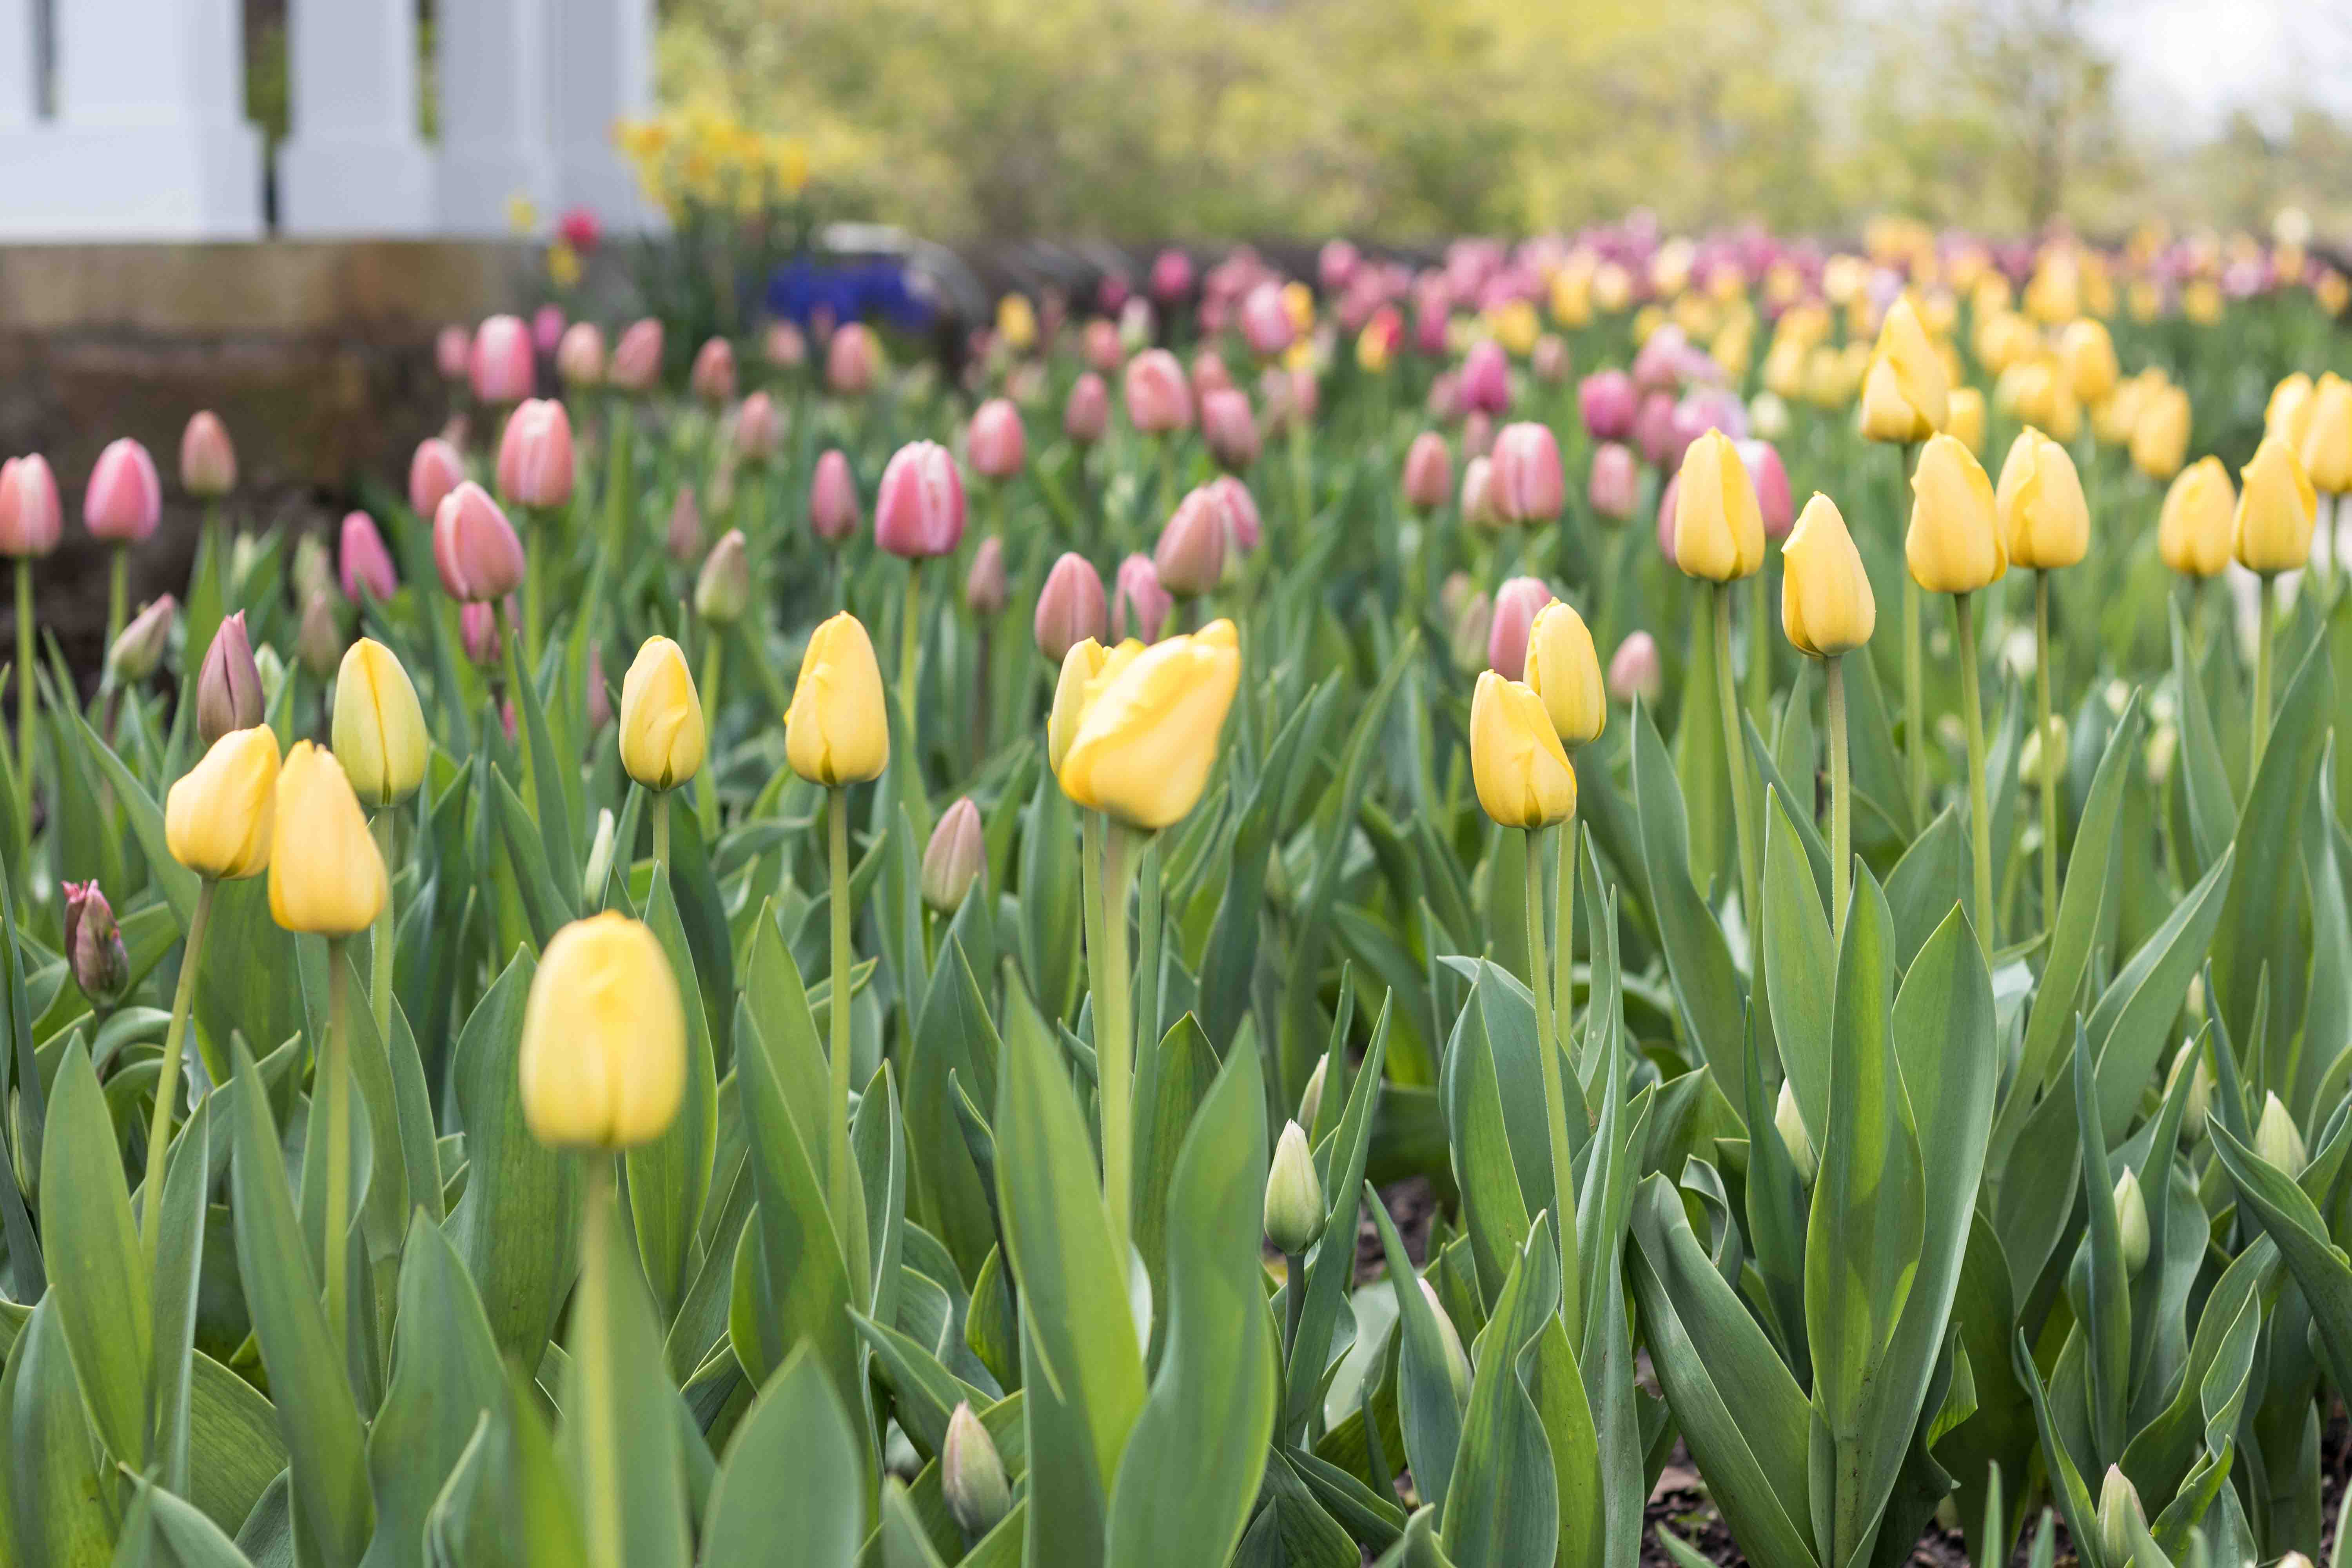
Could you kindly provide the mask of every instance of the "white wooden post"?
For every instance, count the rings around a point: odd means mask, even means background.
[[[290,0],[288,27],[290,132],[278,153],[279,227],[288,234],[395,235],[425,232],[435,222],[433,163],[417,132],[416,0]]]
[[[559,206],[586,205],[610,228],[641,229],[656,220],[639,189],[634,172],[614,144],[613,131],[617,121],[643,116],[650,108],[653,0],[549,0],[561,7],[563,22],[552,42],[554,73],[550,131],[556,160]]]
[[[16,88],[0,88],[0,237],[15,239],[179,239],[253,237],[260,229],[261,154],[258,133],[245,119],[239,0],[65,0],[55,6],[57,118],[44,122],[16,117]],[[0,64],[13,73],[14,31],[0,47]],[[7,0],[7,16],[26,12],[22,0]],[[29,68],[31,52],[28,28],[23,54]]]
[[[543,224],[556,191],[548,138],[548,47],[560,16],[568,9],[558,0],[462,0],[439,7],[436,22],[439,136],[439,210],[442,228],[457,234],[498,235],[510,232],[509,205],[518,196],[532,204]]]

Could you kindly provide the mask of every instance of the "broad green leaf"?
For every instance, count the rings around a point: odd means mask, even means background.
[[[89,1406],[96,1432],[115,1461],[138,1468],[149,1458],[148,1380],[154,1364],[152,1299],[147,1259],[132,1216],[121,1163],[103,1092],[78,1037],[68,1042],[53,1082],[41,1164],[41,1214],[44,1247],[58,1324],[71,1352],[77,1381]]]
[[[665,869],[657,868],[643,919],[660,941],[685,999],[686,1061],[684,1099],[670,1128],[658,1138],[626,1151],[628,1204],[637,1248],[654,1294],[657,1312],[666,1322],[686,1286],[693,1237],[709,1190],[716,1142],[717,1080],[714,1047],[702,1008],[692,1002],[700,994],[694,966]]]
[[[712,1495],[701,1560],[709,1568],[770,1560],[782,1549],[808,1568],[852,1568],[865,1535],[864,1466],[856,1432],[815,1353],[797,1351],[770,1380],[731,1439]]]
[[[1559,1501],[1553,1450],[1522,1377],[1522,1361],[1535,1352],[1547,1327],[1558,1330],[1559,1248],[1548,1215],[1538,1215],[1524,1248],[1515,1259],[1475,1352],[1473,1384],[1464,1417],[1462,1438],[1442,1513],[1442,1533],[1448,1553],[1463,1568],[1504,1568],[1552,1562],[1558,1551]]]
[[[111,1561],[113,1530],[97,1444],[84,1418],[83,1398],[54,1297],[38,1302],[13,1346],[5,1376],[0,1376],[0,1418],[5,1421],[9,1493],[5,1503],[16,1563],[50,1568],[102,1568]]]

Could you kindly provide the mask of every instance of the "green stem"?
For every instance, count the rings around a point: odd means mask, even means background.
[[[1770,624],[1768,590],[1769,565],[1759,569],[1750,579],[1748,666],[1747,671],[1747,708],[1759,732],[1769,739],[1772,733],[1769,721],[1770,641],[1766,630]]]
[[[620,1407],[615,1385],[615,1347],[610,1311],[614,1271],[611,1233],[614,1183],[611,1153],[598,1149],[587,1153],[582,1234],[583,1279],[576,1299],[574,1363],[580,1373],[580,1417],[583,1425],[583,1454],[587,1468],[588,1558],[593,1568],[625,1568],[625,1536],[620,1506],[619,1438]]]
[[[657,868],[667,868],[670,863],[670,806],[668,791],[652,791],[652,818],[653,858]]]
[[[1924,704],[1922,607],[1922,591],[1906,568],[1903,579],[1904,691],[1910,816],[1915,830],[1925,827],[1928,788],[1928,749]],[[1905,488],[1908,489],[1917,452],[1916,444],[1906,444],[1903,449],[1902,462]]]
[[[1962,715],[1967,737],[1968,783],[1973,857],[1973,884],[1979,949],[1989,961],[1995,942],[1995,910],[1992,895],[1990,824],[1987,793],[1986,757],[1971,595],[1963,593],[1952,595],[1960,668]]]
[[[552,548],[548,515],[539,508],[526,509],[526,533],[528,549],[523,593],[523,660],[526,672],[536,678],[541,647],[544,559]]]
[[[725,631],[721,626],[706,626],[707,642],[699,697],[704,710],[715,730],[719,710]],[[696,779],[698,816],[705,847],[717,844],[719,827],[719,813],[711,759],[707,758]]]
[[[16,647],[16,678],[18,710],[18,787],[26,804],[26,831],[29,839],[30,804],[34,792],[36,695],[33,676],[34,637],[34,604],[31,557],[19,555],[15,562]]]
[[[2042,841],[2042,919],[2045,934],[2053,931],[2058,905],[2058,840],[2056,810],[2059,760],[2053,743],[2049,572],[2039,569],[2035,574],[2036,684],[2038,752],[2041,763],[2038,788]]]
[[[1574,1192],[1571,1149],[1568,1139],[1560,1035],[1544,973],[1545,929],[1542,904],[1543,879],[1538,847],[1542,829],[1531,828],[1525,833],[1525,908],[1529,960],[1529,979],[1537,1016],[1538,1058],[1547,1122],[1556,1236],[1560,1247],[1561,1281],[1560,1310],[1564,1322],[1580,1322],[1574,1231]],[[1560,832],[1567,836],[1572,829],[1563,823]]]
[[[2258,578],[2258,610],[2256,662],[2253,694],[2253,710],[2250,728],[2251,748],[2246,788],[2251,791],[2260,772],[2271,724],[2272,649],[2274,625],[2273,576],[2266,573]]]
[[[1128,948],[1127,907],[1132,862],[1128,828],[1109,820],[1104,827],[1101,890],[1104,971],[1095,990],[1095,1044],[1097,1059],[1106,1205],[1111,1220],[1115,1256],[1124,1285],[1132,1221],[1132,1108],[1131,983]]]
[[[1753,958],[1761,940],[1759,882],[1745,743],[1740,726],[1738,690],[1733,679],[1731,645],[1731,602],[1735,585],[1726,582],[1714,584],[1715,658],[1718,703],[1734,816],[1737,852],[1741,886],[1743,921],[1748,932],[1755,972],[1760,978],[1762,965]]]
[[[324,1158],[327,1163],[324,1249],[326,1309],[331,1342],[341,1358],[349,1358],[350,1313],[347,1257],[350,1224],[351,1140],[349,980],[342,937],[328,938],[329,990],[329,1026],[324,1048],[320,1055],[312,1092],[327,1095]]]
[[[373,837],[385,868],[386,897],[375,921],[372,940],[371,1001],[379,1040],[389,1049],[393,1005],[394,929],[395,844],[397,823],[394,807],[388,804],[380,806],[370,822]]]
[[[846,1233],[856,1211],[850,1196],[854,1176],[848,1104],[851,1084],[851,920],[849,879],[847,790],[835,785],[829,791],[828,817],[831,955],[830,1042],[827,1117],[828,1202],[836,1222]],[[866,1281],[853,1281],[854,1293],[862,1296]]]
[[[200,884],[196,904],[188,928],[161,1065],[150,1129],[142,1203],[147,1256],[152,1275],[159,1246],[162,1193],[194,987],[218,882],[207,877]]]
[[[607,422],[607,469],[604,493],[606,533],[612,568],[617,572],[629,558],[627,548],[627,493],[632,472],[630,447],[634,426],[634,408],[626,397],[615,395],[609,402]]]
[[[106,651],[110,652],[125,626],[128,613],[128,546],[117,545],[113,549],[110,564],[109,615],[106,640]]]
[[[899,701],[910,747],[916,733],[919,659],[920,651],[919,591],[922,563],[919,558],[909,558],[907,581],[898,674]]]
[[[1833,933],[1842,943],[1851,897],[1852,873],[1852,795],[1847,731],[1847,713],[1841,657],[1832,657],[1824,661],[1831,775]]]
[[[1286,1373],[1292,1361],[1302,1320],[1307,1285],[1307,1260],[1304,1253],[1285,1254],[1286,1274],[1286,1310],[1282,1351],[1283,1363]]]

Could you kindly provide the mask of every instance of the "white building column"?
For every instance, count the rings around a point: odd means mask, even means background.
[[[30,127],[37,118],[39,102],[36,31],[35,0],[0,0],[0,137],[14,135]]]
[[[557,190],[548,136],[548,47],[555,11],[569,11],[559,0],[466,0],[440,7],[436,17],[439,133],[438,204],[442,228],[456,234],[499,235],[509,232],[509,205],[517,196],[529,200],[545,220]]]
[[[245,120],[239,0],[67,0],[55,6],[57,117],[26,125],[12,114],[16,88],[0,88],[0,237],[14,239],[251,238],[260,231],[261,153],[258,132]],[[27,29],[24,79],[30,80],[31,45]],[[10,17],[28,7],[5,0]],[[14,44],[0,44],[0,62]]]
[[[396,235],[426,232],[436,218],[433,162],[417,131],[416,0],[289,0],[288,31],[290,133],[277,153],[279,228],[289,235]]]
[[[550,0],[562,5],[564,24],[552,42],[553,75],[550,134],[557,163],[557,202],[563,208],[584,205],[610,228],[641,229],[656,222],[655,213],[644,198],[632,168],[614,142],[615,122],[646,115],[652,104],[653,0]]]

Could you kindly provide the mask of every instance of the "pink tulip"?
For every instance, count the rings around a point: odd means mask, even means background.
[[[37,454],[6,459],[0,467],[0,554],[19,558],[44,556],[54,551],[61,539],[61,500],[54,476],[44,457]]]
[[[861,321],[851,321],[835,330],[827,344],[825,374],[828,387],[836,395],[853,397],[864,395],[873,388],[879,373],[879,347],[873,331]]]
[[[391,598],[397,587],[397,577],[388,549],[369,513],[356,510],[347,514],[340,527],[339,579],[345,598],[355,603],[369,597],[381,602]]]
[[[1778,542],[1791,531],[1794,516],[1793,499],[1787,473],[1776,448],[1769,442],[1755,438],[1737,439],[1735,447],[1756,488],[1766,538]]]
[[[541,306],[533,315],[531,325],[534,348],[540,353],[551,353],[558,345],[566,325],[566,315],[560,307],[551,302]]]
[[[1505,427],[1496,437],[1493,450],[1492,493],[1496,508],[1506,521],[1526,524],[1553,521],[1560,515],[1565,497],[1563,466],[1555,437],[1548,426],[1534,422],[1518,422]]]
[[[1114,636],[1122,638],[1133,635],[1144,643],[1156,643],[1173,605],[1173,597],[1160,583],[1152,558],[1138,553],[1128,556],[1118,568],[1111,601],[1111,624]]]
[[[1638,699],[1646,705],[1655,701],[1663,689],[1663,671],[1659,649],[1650,632],[1638,630],[1626,637],[1610,660],[1606,678],[1608,689],[1613,700],[1630,704]]]
[[[229,493],[235,487],[237,472],[236,454],[226,428],[216,414],[203,409],[192,416],[184,427],[180,448],[180,472],[183,488],[193,497],[215,500]]]
[[[1160,534],[1151,561],[1159,584],[1173,595],[1190,598],[1208,592],[1217,585],[1223,574],[1226,526],[1221,500],[1204,486],[1187,493]]]
[[[1139,433],[1163,435],[1191,426],[1193,417],[1192,399],[1182,370],[1172,353],[1164,349],[1154,348],[1136,355],[1126,366],[1124,380],[1125,403],[1129,422]]]
[[[1525,678],[1528,645],[1532,624],[1538,613],[1556,597],[1540,579],[1523,576],[1508,580],[1496,591],[1488,640],[1488,667],[1515,681]]]
[[[1587,498],[1593,511],[1605,520],[1620,523],[1631,518],[1637,504],[1640,477],[1638,461],[1631,449],[1619,441],[1605,441],[1596,447],[1592,457]]]
[[[1444,505],[1453,490],[1452,458],[1444,437],[1433,430],[1424,430],[1415,437],[1408,451],[1403,469],[1402,487],[1408,506],[1424,514]]]
[[[797,324],[790,321],[778,320],[771,322],[763,333],[762,343],[763,356],[772,367],[787,370],[797,369],[806,362],[808,350],[805,337]]]
[[[1244,337],[1253,353],[1268,359],[1286,351],[1295,339],[1296,330],[1279,284],[1269,279],[1255,286],[1243,300],[1240,314]]]
[[[436,516],[443,499],[466,479],[464,463],[456,447],[444,437],[433,437],[421,441],[413,457],[408,478],[408,495],[412,510],[418,518],[429,520]]]
[[[964,586],[965,605],[975,616],[989,617],[999,614],[1005,606],[1009,592],[1003,541],[992,533],[980,541],[969,567]]]
[[[1255,550],[1262,541],[1263,528],[1260,513],[1251,491],[1239,478],[1225,474],[1210,482],[1206,489],[1218,500],[1228,533],[1227,563],[1230,567],[1238,554]]]
[[[819,539],[836,544],[856,531],[862,521],[862,504],[856,480],[845,453],[834,447],[820,455],[812,479],[809,509],[812,529]]]
[[[486,602],[502,597],[520,586],[525,574],[525,559],[520,541],[499,506],[477,484],[469,480],[458,484],[440,503],[433,521],[433,548],[436,569],[450,597],[467,602]]]
[[[483,320],[472,342],[469,364],[473,393],[479,401],[494,405],[515,404],[533,395],[535,378],[534,353],[529,329],[517,316],[500,313]]]
[[[1337,293],[1347,289],[1356,279],[1361,258],[1357,247],[1348,240],[1335,237],[1324,243],[1318,255],[1318,279],[1325,292]]]
[[[1433,358],[1445,354],[1449,335],[1449,311],[1443,300],[1424,300],[1417,304],[1414,320],[1414,344],[1416,351],[1424,356]]]
[[[659,381],[664,350],[664,330],[659,319],[647,317],[635,321],[623,331],[613,352],[608,374],[612,385],[625,392],[641,393],[651,390]]]
[[[1102,375],[1091,370],[1082,374],[1073,382],[1064,411],[1063,425],[1066,437],[1087,447],[1100,440],[1107,431],[1109,409],[1108,391]]]
[[[1443,425],[1450,425],[1462,418],[1463,407],[1460,375],[1455,370],[1446,370],[1433,378],[1425,400],[1425,410],[1432,420]]]
[[[594,388],[604,380],[606,361],[605,342],[601,329],[593,322],[583,321],[572,323],[563,333],[555,350],[555,366],[560,382],[569,390],[581,391]]]
[[[1212,389],[1200,399],[1201,430],[1212,455],[1222,467],[1234,473],[1245,470],[1256,462],[1261,451],[1260,437],[1247,395],[1233,387]]]
[[[1565,341],[1556,334],[1547,332],[1538,339],[1530,356],[1529,365],[1531,374],[1538,382],[1547,385],[1557,385],[1565,382],[1570,370],[1570,353]]]
[[[1656,328],[1637,350],[1631,376],[1636,387],[1643,392],[1678,392],[1689,364],[1689,342],[1680,328],[1669,323]]]
[[[463,325],[450,324],[440,328],[436,338],[435,348],[436,370],[441,378],[451,383],[466,382],[469,375],[472,347],[471,335]]]
[[[1050,663],[1058,667],[1071,647],[1088,637],[1102,638],[1107,628],[1107,607],[1103,583],[1092,563],[1077,552],[1064,552],[1050,570],[1036,600],[1033,629],[1039,650]]]
[[[1675,401],[1671,394],[1654,391],[1643,396],[1635,413],[1632,439],[1648,466],[1668,471],[1678,468],[1681,457],[1689,443],[1687,437],[1678,441],[1675,416]]]
[[[698,351],[689,373],[689,389],[696,397],[709,405],[722,405],[733,397],[737,382],[735,358],[732,343],[723,337],[714,336],[704,342]]]
[[[528,399],[509,417],[500,443],[495,470],[499,491],[509,502],[530,508],[560,508],[572,499],[575,469],[572,435],[564,405],[558,400]]]
[[[1467,408],[1498,416],[1507,410],[1510,399],[1507,361],[1500,345],[1490,339],[1483,339],[1473,344],[1465,359],[1461,374],[1462,398]]]
[[[1082,347],[1084,358],[1092,370],[1102,376],[1118,372],[1126,355],[1116,324],[1108,319],[1097,317],[1088,321],[1084,328]]]
[[[495,607],[490,602],[465,603],[460,611],[461,644],[469,661],[480,668],[493,667],[501,659],[503,645]]]
[[[782,437],[782,416],[768,392],[757,390],[747,396],[737,410],[733,440],[738,456],[749,463],[764,463],[777,455]]]
[[[695,486],[691,482],[680,485],[665,528],[665,547],[672,561],[682,566],[693,566],[702,556],[703,521]]]
[[[1472,409],[1465,418],[1462,441],[1465,458],[1488,457],[1492,455],[1496,427],[1492,416],[1480,409]]]
[[[1624,371],[1612,368],[1584,377],[1579,387],[1579,407],[1587,430],[1597,441],[1622,441],[1633,433],[1637,398],[1633,380]]]
[[[1194,279],[1193,268],[1190,258],[1181,250],[1171,247],[1162,250],[1155,258],[1150,273],[1150,293],[1163,306],[1177,303],[1192,292]]]
[[[104,447],[89,477],[84,498],[84,525],[94,537],[116,543],[136,542],[152,536],[161,520],[161,484],[154,462],[145,447],[131,437],[119,437]]]
[[[984,478],[1001,482],[1018,475],[1025,459],[1025,434],[1021,416],[1012,402],[999,395],[985,402],[975,411],[967,430],[967,452],[974,470]]]
[[[912,560],[951,553],[961,542],[965,521],[965,500],[961,478],[950,453],[935,442],[918,441],[900,447],[887,466],[877,491],[875,522],[876,542],[884,551]]]
[[[1655,527],[1660,552],[1669,561],[1675,560],[1675,513],[1680,476],[1678,472],[1672,476],[1663,489],[1659,499]]]
[[[1493,509],[1491,489],[1491,458],[1482,455],[1470,457],[1464,468],[1457,509],[1461,521],[1466,524],[1492,526],[1499,522],[1499,515]]]
[[[1204,347],[1196,352],[1189,366],[1190,388],[1196,404],[1213,390],[1231,388],[1234,384],[1230,371],[1222,357],[1214,349]]]

